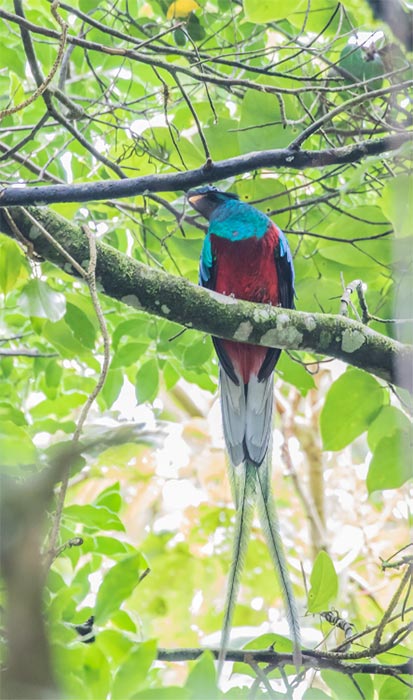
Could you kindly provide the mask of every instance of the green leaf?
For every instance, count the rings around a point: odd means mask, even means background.
[[[0,422],[0,466],[1,470],[8,470],[9,468],[22,467],[36,464],[37,459],[37,451],[28,434],[24,428],[14,424],[11,420],[5,420]]]
[[[276,651],[281,653],[293,651],[293,644],[291,640],[281,635],[274,633],[264,633],[253,639],[242,647],[245,650],[262,650],[269,649],[271,646]]]
[[[63,319],[61,319],[56,322],[47,321],[44,325],[42,334],[57,350],[63,357],[76,358],[82,357],[85,353],[85,348],[74,335],[72,331]]]
[[[364,204],[361,206],[351,206],[351,212],[352,216],[356,217],[355,231],[354,235],[349,236],[349,220],[347,210],[336,214],[322,232],[326,235],[337,239],[360,238],[372,237],[379,234],[388,232],[391,228],[391,224],[384,214],[382,209],[378,206],[369,204]],[[343,193],[343,205],[346,206],[348,198]],[[354,252],[354,248],[350,247],[350,252]],[[368,239],[367,243],[371,244],[373,242]]]
[[[205,29],[201,24],[199,18],[194,14],[192,12],[188,19],[186,26],[187,31],[189,35],[193,41],[201,41],[206,35]]]
[[[66,309],[66,300],[64,295],[53,290],[45,281],[36,278],[27,282],[20,293],[19,306],[26,315],[33,317],[48,319],[53,322],[59,321],[64,316]]]
[[[99,506],[103,506],[107,508],[113,513],[117,513],[119,512],[123,502],[120,493],[120,485],[118,481],[105,489],[99,494],[95,500],[95,505]]]
[[[354,674],[355,683],[349,676],[328,670],[321,673],[321,677],[328,687],[333,691],[334,697],[340,700],[361,700],[361,697],[366,700],[373,700],[374,694],[373,684],[370,676],[363,674]]]
[[[85,684],[90,690],[91,696],[95,698],[104,698],[108,696],[111,678],[110,668],[106,657],[100,649],[94,643],[86,645],[82,676]]]
[[[379,691],[379,700],[409,700],[411,697],[411,688],[407,685],[402,684],[397,678],[392,678],[388,677],[384,682]],[[407,678],[406,679],[407,682],[411,682]]]
[[[186,260],[190,260],[194,261],[198,264],[201,252],[203,241],[203,237],[199,237],[188,239],[183,239],[180,237],[175,236],[171,241],[169,245],[170,251],[174,254],[178,254]]]
[[[180,28],[179,28],[175,30],[174,31],[173,35],[175,41],[177,45],[181,47],[185,46],[187,38],[187,36],[185,32]]]
[[[411,177],[405,175],[401,175],[387,181],[382,190],[382,195],[379,201],[382,211],[393,224],[397,236],[411,236],[412,231],[411,224],[413,220],[413,186]]]
[[[274,0],[244,0],[244,10],[246,18],[251,22],[258,23],[267,23],[277,20],[281,20],[289,16],[293,12],[300,10],[306,6],[306,0],[295,0],[294,5],[293,5],[287,0],[277,0],[275,3]]]
[[[172,362],[166,362],[163,367],[163,377],[165,385],[166,390],[168,391],[175,386],[181,375]]]
[[[3,294],[6,294],[13,289],[17,280],[18,280],[24,259],[22,252],[16,242],[9,238],[2,235],[0,238],[0,289]]]
[[[95,11],[99,8],[99,0],[79,0],[79,8],[82,12],[87,13]]]
[[[27,425],[27,421],[25,416],[23,412],[13,406],[9,403],[5,402],[0,402],[0,426],[6,421],[11,421],[14,425],[19,426],[23,426]]]
[[[408,417],[400,410],[394,406],[389,405],[383,407],[369,427],[367,436],[369,448],[373,453],[376,449],[378,444],[382,438],[391,436],[396,433],[401,432],[407,435],[411,433],[412,429],[412,424]]]
[[[125,633],[114,629],[105,629],[100,631],[96,639],[96,643],[111,660],[116,664],[115,668],[119,666],[129,655],[132,649],[135,645]]]
[[[331,700],[331,696],[327,695],[325,692],[320,689],[316,688],[308,688],[304,693],[302,697],[302,700]]]
[[[211,651],[205,651],[193,667],[190,672],[186,681],[185,688],[190,691],[190,696],[191,700],[214,700],[220,698],[221,694],[217,687],[216,671],[213,657]]]
[[[150,668],[156,657],[156,640],[149,640],[139,644],[137,649],[132,651],[125,662],[120,667],[115,676],[112,689],[111,696],[111,700],[127,700],[136,694],[137,690],[145,683]]]
[[[209,337],[202,337],[187,347],[183,356],[183,363],[186,368],[190,368],[199,367],[207,361],[211,357],[213,348]]]
[[[293,653],[293,644],[291,640],[278,634],[272,633],[265,633],[253,639],[243,646],[242,649],[246,651],[251,650],[267,650],[272,647],[278,653]],[[242,662],[235,662],[233,666],[233,673],[238,673],[255,678],[256,676],[255,671],[249,665]]]
[[[138,584],[140,576],[148,567],[147,561],[140,552],[136,553],[123,559],[109,570],[104,577],[99,589],[97,596],[95,610],[95,616],[97,624],[103,624],[122,604],[131,594]]]
[[[37,419],[50,417],[54,416],[59,417],[66,417],[70,416],[72,410],[84,404],[86,400],[86,395],[79,392],[67,392],[67,393],[54,400],[47,399],[34,405],[30,412],[33,418]]]
[[[47,365],[45,371],[45,377],[46,385],[51,388],[56,388],[59,386],[62,379],[63,369],[60,363],[55,360],[50,360]]]
[[[237,131],[239,125],[237,120],[222,117],[216,122],[210,123],[205,129],[205,134],[212,158],[216,160],[233,157],[239,154]]]
[[[91,349],[94,347],[96,339],[96,332],[95,328],[84,311],[75,304],[68,302],[65,318],[66,322],[71,329],[75,337],[86,347]]]
[[[136,633],[137,631],[136,625],[126,611],[122,610],[118,610],[112,614],[111,619],[112,624],[125,631]]]
[[[288,145],[296,134],[295,128],[290,126],[283,127],[279,103],[274,94],[252,90],[247,90],[243,99],[241,109],[240,130],[238,134],[239,147],[242,152],[268,150],[268,144],[273,143],[274,147],[281,148]],[[288,118],[295,117],[293,104],[289,99],[285,99],[284,105]]]
[[[315,382],[313,377],[300,362],[294,360],[285,352],[281,354],[280,359],[277,364],[276,371],[283,379],[285,381],[295,386],[303,396],[306,396],[309,390],[315,388]]]
[[[87,542],[89,542],[91,548],[90,551],[94,551],[100,554],[104,554],[110,556],[121,554],[126,554],[128,550],[127,545],[116,538],[103,536],[97,536],[92,539],[94,540],[88,538]],[[89,551],[87,548],[83,547],[81,551]]]
[[[107,374],[103,388],[101,394],[104,400],[105,404],[107,408],[111,408],[113,404],[118,398],[123,386],[124,380],[124,374],[120,369],[116,370],[110,369]]]
[[[369,467],[367,478],[367,486],[369,493],[378,490],[393,489],[398,488],[404,484],[407,480],[413,478],[413,440],[412,431],[406,432],[397,428],[390,436],[384,437],[378,442],[374,451]]]
[[[385,390],[374,377],[358,369],[351,369],[342,374],[332,385],[329,390],[320,417],[320,425],[323,444],[325,450],[341,450],[366,430],[378,414],[387,399]]]
[[[310,578],[310,582],[311,586],[308,595],[308,612],[315,613],[327,610],[330,603],[336,598],[338,590],[338,580],[332,560],[326,552],[320,551],[315,560]]]
[[[114,370],[123,367],[129,366],[137,362],[137,361],[147,350],[149,342],[130,342],[123,345],[117,349],[111,363],[111,370]]]
[[[153,401],[157,396],[159,384],[159,373],[157,360],[153,358],[144,363],[139,369],[136,374],[135,385],[135,391],[137,400],[139,404]]]
[[[91,530],[109,530],[124,531],[124,526],[117,515],[113,513],[108,509],[102,506],[82,505],[72,505],[65,508],[64,513],[65,517],[77,523],[81,523],[87,528]]]
[[[148,322],[146,318],[139,316],[134,317],[121,322],[117,325],[113,333],[112,340],[113,347],[116,349],[124,336],[140,339],[145,338],[147,334]]]

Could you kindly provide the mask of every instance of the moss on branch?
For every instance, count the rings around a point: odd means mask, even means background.
[[[284,349],[305,350],[333,357],[363,369],[403,388],[412,389],[413,349],[375,331],[360,323],[339,315],[302,312],[255,304],[223,296],[197,286],[186,280],[149,267],[102,243],[98,243],[97,279],[106,294],[140,310],[219,337]],[[89,251],[87,238],[83,230],[49,209],[32,207],[28,210],[76,261],[86,267]],[[58,265],[67,272],[75,274],[70,265],[28,218],[23,208],[16,207],[8,210],[18,229],[36,253]],[[5,215],[0,212],[0,230],[8,235],[15,236]]]

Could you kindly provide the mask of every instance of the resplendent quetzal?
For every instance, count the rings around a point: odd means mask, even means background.
[[[273,372],[281,350],[214,338],[213,342],[219,359],[220,395],[224,435],[229,457],[229,473],[236,509],[235,533],[232,565],[229,576],[219,662],[219,672],[225,658],[242,567],[248,543],[255,502],[271,557],[275,566],[282,591],[294,649],[294,660],[297,667],[301,661],[299,621],[278,527],[277,516],[271,490],[271,445],[273,402]],[[294,308],[294,273],[291,253],[285,235],[265,214],[239,199],[237,195],[219,190],[211,185],[188,191],[187,198],[191,205],[210,222],[203,246],[200,264],[200,285],[236,298],[290,308]]]

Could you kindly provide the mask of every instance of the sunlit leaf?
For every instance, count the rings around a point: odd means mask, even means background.
[[[412,232],[411,222],[413,219],[413,187],[411,178],[406,175],[401,175],[387,182],[383,189],[380,205],[383,212],[393,223],[396,235],[401,236],[411,236]]]
[[[144,557],[140,552],[136,553],[123,559],[114,566],[105,574],[97,595],[95,610],[95,615],[97,624],[103,624],[122,604],[131,594],[139,583],[140,575],[149,567]]]
[[[129,366],[137,361],[145,352],[148,346],[148,342],[131,342],[119,347],[113,357],[111,364],[111,371],[115,370],[119,368]]]
[[[105,507],[88,505],[72,505],[66,507],[64,513],[65,517],[83,525],[92,531],[108,530],[123,531],[124,526],[117,515]]]
[[[75,336],[85,347],[92,348],[94,347],[96,338],[96,331],[94,326],[87,315],[79,306],[69,302],[67,306],[65,317],[65,321],[71,329]]]
[[[156,359],[150,359],[143,364],[139,369],[136,374],[135,386],[136,396],[139,403],[149,402],[154,400],[158,392],[159,376],[158,364]]]
[[[303,699],[304,700],[331,700],[331,697],[324,692],[323,690],[316,688],[309,688],[304,692]]]
[[[155,640],[148,640],[139,644],[137,648],[132,651],[125,662],[119,668],[114,679],[111,696],[113,700],[126,700],[136,694],[140,687],[145,683],[149,669],[155,659],[157,646]]]
[[[349,676],[329,670],[321,672],[321,677],[328,687],[333,691],[334,697],[339,699],[344,698],[347,700],[359,700],[361,691],[365,700],[373,700],[374,696],[374,688],[371,678],[366,674],[354,674],[355,683]]]
[[[385,680],[379,691],[379,700],[395,700],[396,697],[399,700],[409,700],[411,697],[411,690],[408,684],[401,683],[399,679],[389,677],[385,679]]]
[[[278,0],[275,2],[272,0],[260,0],[260,2],[256,2],[256,0],[244,0],[244,9],[247,19],[252,22],[261,23],[266,23],[271,21],[288,17],[292,9],[295,12],[305,7],[305,0],[297,0],[292,8],[291,4],[286,0]]]
[[[320,550],[314,563],[310,578],[310,589],[308,595],[308,612],[313,613],[327,610],[330,603],[336,598],[338,589],[338,580],[332,560],[326,552]]]
[[[412,424],[406,415],[399,409],[394,406],[390,405],[382,408],[373,422],[369,426],[367,439],[370,449],[374,452],[381,439],[394,435],[396,433],[403,433],[407,435],[411,433],[412,429]]]
[[[42,318],[46,318],[53,322],[59,321],[64,316],[66,309],[66,300],[64,295],[55,291],[45,282],[36,278],[29,281],[24,287],[21,292],[20,299],[20,306],[23,312],[30,316]]]
[[[0,236],[0,289],[3,294],[7,294],[14,286],[19,277],[24,258],[16,242],[5,236]]]
[[[217,687],[217,682],[215,665],[213,656],[210,651],[205,651],[190,672],[186,681],[185,688],[190,691],[190,698],[193,700],[214,700],[221,695]]]
[[[299,362],[294,360],[286,353],[282,353],[280,359],[277,363],[276,372],[281,376],[283,380],[297,387],[304,397],[307,394],[309,390],[315,388],[315,384],[314,379],[310,372],[306,370],[304,366]]]
[[[320,425],[324,448],[328,450],[339,450],[343,448],[365,431],[376,417],[387,400],[385,390],[374,377],[357,369],[351,369],[342,374],[332,385],[327,394],[320,418]]]
[[[369,467],[367,478],[367,486],[370,493],[377,490],[400,488],[408,479],[413,479],[413,433],[410,425],[410,431],[399,430],[399,428],[395,429],[390,436],[383,437],[376,445]]]
[[[25,429],[16,424],[9,419],[0,422],[0,469],[7,469],[24,466],[35,465],[37,458],[37,451],[33,443]]]
[[[120,492],[120,486],[119,482],[118,482],[111,485],[102,491],[95,500],[96,506],[103,506],[107,508],[114,513],[119,513],[122,503],[122,498]]]

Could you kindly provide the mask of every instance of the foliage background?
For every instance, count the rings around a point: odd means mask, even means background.
[[[164,2],[75,0],[72,4],[7,0],[0,11],[1,71],[0,177],[4,185],[102,183],[112,180],[198,170],[210,159],[214,163],[244,155],[243,169],[230,169],[221,184],[271,215],[288,235],[294,256],[298,309],[338,314],[344,285],[361,278],[373,329],[405,343],[411,342],[411,223],[410,143],[401,144],[411,124],[411,78],[407,49],[383,22],[376,21],[367,2],[316,0],[295,3],[222,0]],[[219,698],[211,657],[180,665],[156,661],[157,647],[217,646],[230,556],[233,508],[225,473],[225,457],[216,397],[217,365],[209,336],[127,306],[103,294],[98,298],[110,339],[110,363],[105,382],[82,427],[86,448],[72,469],[59,534],[44,596],[54,678],[67,698]],[[277,369],[275,396],[278,418],[274,434],[274,485],[291,576],[302,613],[304,643],[313,648],[331,628],[318,614],[333,605],[360,632],[379,622],[399,584],[401,568],[380,570],[380,563],[408,543],[411,403],[407,393],[335,360],[294,350],[284,353]],[[22,486],[46,470],[60,446],[76,437],[82,410],[98,382],[104,360],[102,330],[86,284],[70,275],[71,269],[37,258],[32,243],[13,241],[3,219],[0,242],[1,340],[0,458],[3,473]],[[176,189],[153,188],[142,196],[71,201],[65,195],[50,206],[51,211],[88,228],[97,239],[144,264],[195,281],[205,224],[188,209],[178,180]],[[245,643],[263,633],[287,634],[279,592],[259,529],[254,528],[232,634]],[[300,679],[296,697],[317,700],[327,697],[408,698],[407,677],[349,676],[326,670]],[[292,146],[322,153],[302,169],[249,166],[251,152]],[[6,534],[6,555],[3,561],[6,587],[13,578],[13,560],[23,554],[16,514],[6,497]],[[226,687],[228,697],[249,697],[252,671],[244,664]],[[253,685],[253,697],[293,697],[285,677],[275,670],[273,687]],[[74,627],[95,615],[96,643],[82,645]],[[399,664],[409,655],[402,636],[390,653],[378,655],[377,663]],[[50,501],[47,520],[39,526],[45,552],[57,517]],[[353,144],[380,142],[375,156],[350,159]],[[319,551],[327,550],[335,568],[312,569]],[[405,624],[399,598],[398,617],[385,628],[388,638]],[[263,649],[276,639],[276,651],[290,651],[285,637],[263,637]],[[325,644],[329,649],[343,641],[336,629]],[[388,135],[402,136],[397,148],[386,147]],[[84,543],[56,550],[77,535]],[[349,159],[334,157],[347,146]],[[357,317],[358,310],[350,304],[346,312]],[[404,616],[412,612],[406,597]]]

